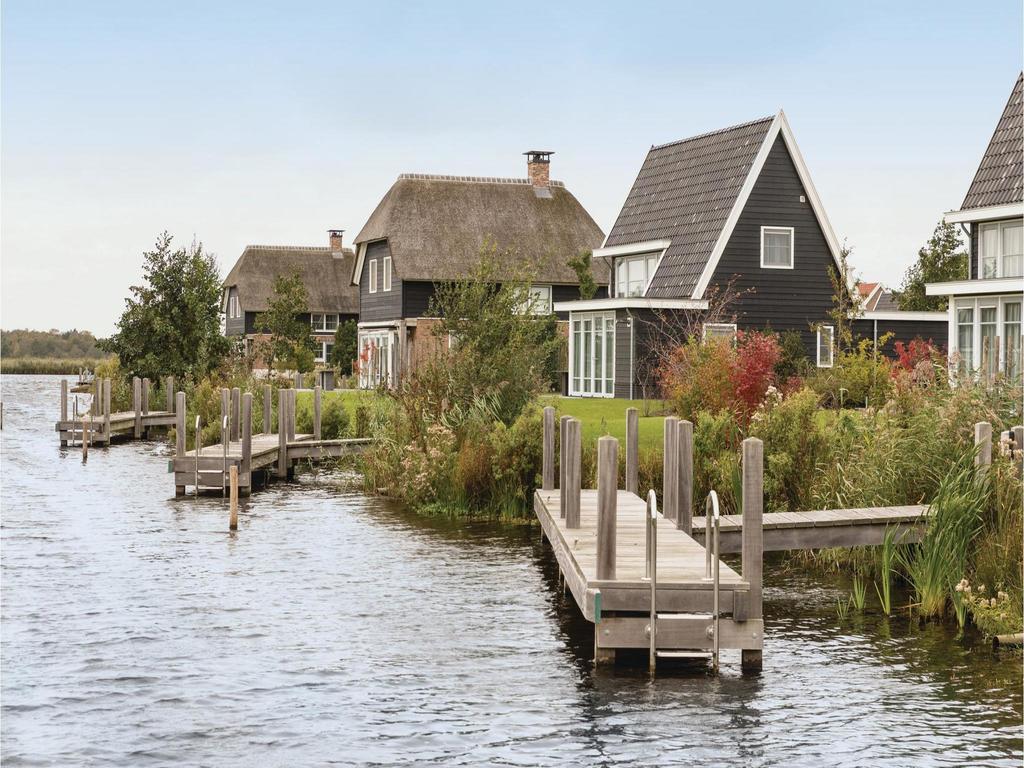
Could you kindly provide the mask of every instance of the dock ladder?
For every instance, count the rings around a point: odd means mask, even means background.
[[[707,617],[706,614],[671,612],[657,612],[657,523],[658,517],[656,493],[653,489],[648,492],[646,520],[646,579],[650,585],[650,616],[647,631],[649,642],[649,669],[652,676],[656,671],[657,658],[689,659],[711,659],[713,670],[717,673],[719,667],[720,609],[720,513],[717,493],[713,490],[708,494],[705,507],[705,515],[712,523],[711,547],[706,547],[706,571],[704,581],[712,584],[713,601],[707,633],[712,641],[712,650],[697,649],[659,650],[657,644],[658,623]]]

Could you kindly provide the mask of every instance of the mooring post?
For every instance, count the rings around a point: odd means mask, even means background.
[[[555,408],[547,405],[543,410],[543,451],[542,474],[542,490],[549,491],[554,489],[554,476]]]
[[[229,482],[230,486],[229,507],[229,530],[233,531],[238,529],[238,506],[239,484],[239,474],[237,465],[232,464],[229,469]]]
[[[639,465],[639,410],[631,407],[626,410],[626,457],[625,490],[637,494],[639,493],[638,475]]]
[[[89,436],[89,428],[92,422],[92,413],[87,420],[83,414],[82,425],[82,460],[84,464],[88,458]]]
[[[290,389],[288,392],[288,440],[295,440],[296,434],[296,427],[297,393],[297,389]]]
[[[181,391],[176,393],[175,414],[175,436],[176,440],[175,451],[175,457],[182,460],[186,454],[186,410],[185,393]],[[175,483],[175,496],[184,496],[186,488],[184,484],[180,485]]]
[[[664,419],[663,458],[663,488],[662,513],[665,518],[678,521],[678,487],[679,477],[678,454],[678,428],[679,418],[670,415]]]
[[[990,423],[986,422],[976,422],[974,431],[976,452],[975,456],[976,476],[979,482],[984,481],[990,467],[992,458],[992,428]]]
[[[266,383],[263,387],[263,434],[273,434],[272,423],[273,412],[272,411],[272,386]]]
[[[241,393],[240,388],[234,387],[231,391],[231,410],[230,427],[231,441],[237,441],[240,439],[241,403]]]
[[[288,469],[287,450],[288,429],[287,424],[287,394],[288,390],[281,388],[278,391],[278,425],[279,449],[277,465],[275,469],[275,475],[279,478],[286,478]]]
[[[111,378],[105,378],[103,388],[104,392],[103,396],[104,430],[104,443],[109,446],[111,441]]]
[[[314,387],[313,400],[313,432],[315,441],[320,441],[322,436],[321,409],[322,389],[319,384]]]
[[[142,385],[141,408],[143,416],[149,414],[149,407],[151,384],[150,379],[144,377],[142,380]]]
[[[62,379],[60,389],[60,416],[61,430],[63,430],[63,426],[68,420],[68,383],[66,379]],[[61,439],[60,443],[62,447],[67,446],[68,440]],[[63,431],[59,434],[63,435]]]
[[[566,515],[568,480],[569,452],[568,454],[568,425],[572,417],[564,415],[559,418],[559,482],[560,498],[559,511],[560,517],[564,518]]]
[[[582,452],[581,431],[581,422],[574,418],[567,423],[567,457],[568,465],[566,478],[568,486],[567,490],[565,516],[566,528],[580,528],[581,481],[581,456]]]
[[[693,424],[686,420],[681,420],[678,425],[678,461],[679,471],[678,508],[679,514],[676,520],[678,528],[688,535],[692,535],[693,497]],[[705,536],[705,542],[711,541]]]
[[[167,412],[174,413],[175,395],[174,387],[175,383],[175,376],[171,375],[165,377],[165,407]]]
[[[763,534],[763,443],[760,439],[752,437],[744,440],[742,444],[742,523],[741,562],[742,578],[749,583],[749,602],[747,619],[762,619]],[[744,670],[760,670],[762,665],[762,650],[742,650],[741,665]],[[710,519],[706,527],[705,546],[710,546]]]
[[[597,549],[596,574],[598,580],[614,580],[616,576],[616,536],[618,440],[610,436],[603,436],[598,441],[598,480]]]
[[[140,377],[135,376],[133,379],[133,399],[134,421],[134,429],[133,433],[135,439],[140,439],[142,434],[142,389]]]
[[[241,411],[241,471],[246,493],[252,487],[251,470],[252,438],[252,404],[253,398],[251,393],[242,394]]]
[[[93,415],[97,413],[99,398],[99,392],[98,391],[99,383],[95,376],[91,386],[92,394],[88,414]]]

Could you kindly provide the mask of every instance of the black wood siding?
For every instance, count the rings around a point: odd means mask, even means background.
[[[226,314],[225,319],[225,335],[230,336],[239,336],[243,334],[245,330],[245,313],[240,317],[231,317]],[[230,311],[230,298],[238,296],[237,288],[232,287],[228,289],[228,295],[227,306]]]
[[[834,262],[822,229],[809,202],[801,202],[799,197],[807,195],[781,135],[776,140],[711,279],[710,285],[724,288],[735,275],[734,288],[745,293],[733,304],[739,329],[796,330],[800,332],[809,356],[815,360],[815,334],[811,329],[813,324],[828,322],[828,312],[833,303],[829,268]],[[794,269],[765,269],[760,266],[761,226],[794,227]]]
[[[407,318],[431,317],[430,304],[436,290],[435,283],[428,281],[418,281],[408,280],[403,283],[402,316]]]
[[[880,340],[885,333],[893,333],[889,341],[881,347],[880,351],[887,356],[895,357],[894,345],[896,341],[902,341],[905,345],[917,337],[930,342],[945,350],[948,345],[948,321],[943,321],[877,320],[877,336]],[[870,319],[857,319],[852,326],[855,339],[875,339],[874,321]]]
[[[392,287],[390,291],[383,291],[383,260],[385,256],[391,256],[387,240],[372,242],[366,246],[359,288],[360,304],[360,320],[368,322],[399,320],[402,316],[402,303],[403,284],[398,275],[397,266],[392,258]],[[375,259],[377,274],[377,293],[369,293],[370,262]]]

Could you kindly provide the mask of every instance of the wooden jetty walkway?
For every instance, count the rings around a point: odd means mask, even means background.
[[[715,491],[705,500],[703,517],[693,516],[693,425],[670,416],[665,421],[664,475],[660,512],[655,490],[642,497],[638,493],[638,414],[635,408],[627,411],[625,490],[619,488],[618,440],[609,436],[598,439],[597,489],[581,488],[581,423],[564,415],[556,428],[554,408],[544,410],[542,487],[534,493],[534,511],[558,563],[560,575],[584,617],[595,624],[594,657],[597,664],[614,662],[618,653],[646,649],[652,673],[659,658],[706,659],[716,667],[721,650],[739,650],[743,670],[760,670],[763,650],[762,586],[763,552],[882,544],[887,531],[894,529],[902,543],[918,542],[927,527],[927,507],[920,505],[854,509],[763,513],[763,443],[755,437],[742,442],[742,494],[740,515],[720,515]],[[987,471],[992,451],[991,426],[979,422],[975,431],[978,472]],[[740,553],[740,567],[737,571],[720,559],[726,553]],[[1015,445],[1024,444],[1024,434],[1007,438]],[[556,484],[556,431],[558,480]]]
[[[91,382],[92,396],[89,407],[78,412],[76,397],[73,410],[69,413],[69,388],[67,379],[61,381],[60,408],[60,417],[55,426],[62,447],[87,440],[91,444],[107,445],[116,439],[136,440],[149,437],[151,428],[158,427],[167,428],[175,423],[174,402],[174,376],[165,378],[166,410],[150,410],[151,386],[149,378],[133,378],[133,407],[131,411],[111,412],[111,380],[96,378]]]

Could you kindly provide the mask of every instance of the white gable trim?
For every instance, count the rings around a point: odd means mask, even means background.
[[[803,187],[821,228],[838,270],[841,263],[841,249],[810,176],[785,115],[781,108],[776,115],[753,162],[734,204],[692,294],[693,299],[702,299],[743,210],[777,137],[781,134],[792,159]]]
[[[1008,204],[945,212],[943,218],[945,223],[965,223],[1006,218],[1018,218],[1024,215],[1024,203],[1017,202]]]
[[[353,285],[359,285],[365,256],[366,247],[366,243],[359,243],[357,246],[357,256],[354,267],[351,283]]]

